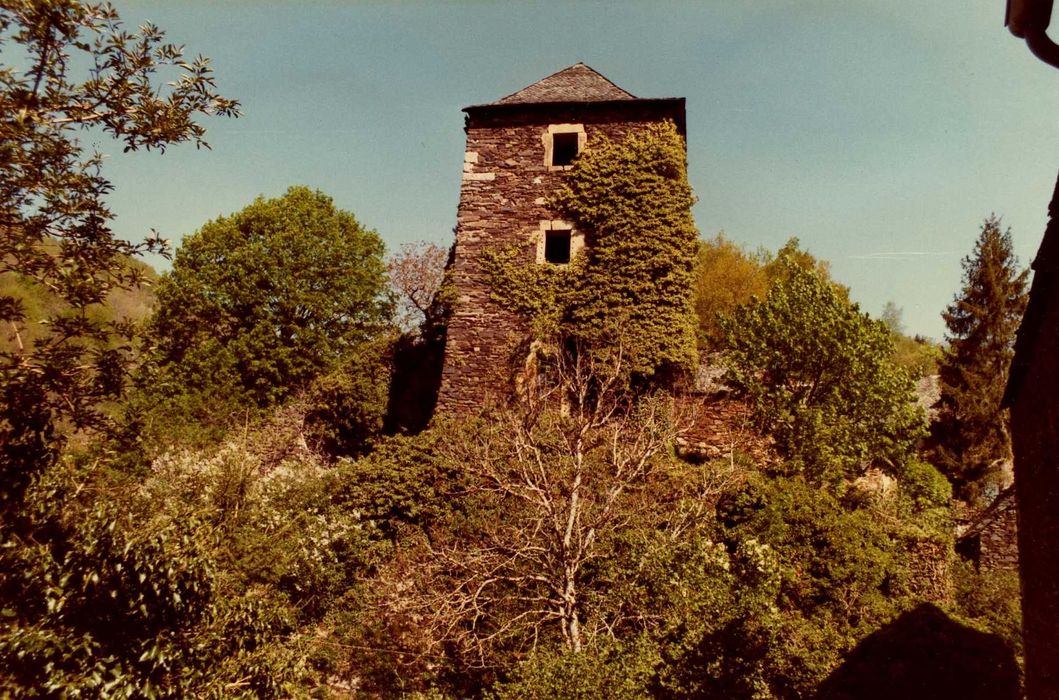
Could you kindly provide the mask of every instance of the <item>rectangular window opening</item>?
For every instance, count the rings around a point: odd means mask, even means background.
[[[554,264],[569,264],[571,255],[571,244],[572,230],[563,230],[546,231],[544,257],[546,262]]]
[[[578,155],[579,134],[575,132],[568,133],[554,133],[552,136],[553,140],[552,145],[552,166],[566,166],[571,165]]]

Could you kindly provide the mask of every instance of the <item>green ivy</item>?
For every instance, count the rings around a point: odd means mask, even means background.
[[[539,337],[559,332],[604,355],[619,349],[629,377],[665,378],[690,369],[696,360],[695,319],[689,296],[698,235],[689,210],[694,200],[687,178],[684,140],[672,123],[649,126],[618,143],[604,136],[594,138],[549,201],[561,217],[571,220],[585,236],[586,248],[568,267],[524,265],[525,253],[513,247],[488,253],[483,264],[492,282],[494,299],[528,319],[533,333]]]

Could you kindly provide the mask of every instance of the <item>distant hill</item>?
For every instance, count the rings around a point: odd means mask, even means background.
[[[22,344],[28,347],[45,333],[41,321],[60,313],[64,304],[56,294],[25,276],[8,272],[0,274],[0,296],[10,296],[22,301],[27,320],[19,328]],[[102,320],[120,320],[143,321],[149,316],[154,302],[154,287],[160,275],[147,263],[129,258],[127,264],[143,271],[146,283],[137,289],[127,290],[117,290],[110,295],[105,304],[96,311]],[[13,328],[6,326],[0,332],[0,351],[10,351],[16,348],[16,339]]]

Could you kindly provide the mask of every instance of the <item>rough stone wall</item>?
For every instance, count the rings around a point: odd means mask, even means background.
[[[1008,570],[1017,570],[1019,562],[1018,539],[1018,512],[1017,503],[1013,490],[1009,488],[1001,493],[986,509],[980,512],[964,525],[957,528],[958,536],[956,548],[964,557],[973,561],[978,568],[985,571]]]
[[[753,428],[751,408],[747,403],[721,392],[708,393],[694,393],[677,397],[678,419],[688,428],[678,440],[678,446],[685,455],[703,459],[729,458],[741,454],[749,457],[760,467],[775,463],[779,459],[771,440]]]
[[[1017,525],[1017,510],[1014,498],[1009,498],[999,506],[988,523],[980,532],[980,567],[984,570],[1016,570],[1018,566]]]
[[[453,276],[457,298],[448,328],[438,412],[467,413],[509,395],[510,378],[519,360],[515,352],[526,331],[517,318],[491,298],[490,282],[480,266],[483,252],[517,243],[524,248],[526,265],[536,264],[536,242],[543,222],[561,218],[545,204],[566,172],[546,166],[544,136],[550,124],[583,124],[589,143],[600,133],[619,140],[629,133],[672,116],[672,108],[628,101],[621,103],[558,106],[528,105],[523,109],[469,110],[466,127],[467,141],[457,223]]]

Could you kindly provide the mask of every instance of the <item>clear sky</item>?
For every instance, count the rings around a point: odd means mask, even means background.
[[[1040,63],[1003,26],[1004,0],[829,0],[674,2],[181,2],[114,2],[129,25],[154,20],[172,40],[212,59],[221,93],[241,101],[244,117],[206,121],[212,152],[179,146],[164,154],[121,154],[118,145],[99,140],[115,190],[111,198],[118,234],[136,240],[152,227],[176,241],[212,218],[239,210],[259,195],[277,196],[296,183],[318,188],[379,233],[390,248],[415,239],[449,244],[455,220],[464,144],[462,107],[499,98],[576,62],[583,61],[638,97],[687,97],[690,180],[697,194],[696,223],[705,237],[722,231],[746,247],[776,249],[791,235],[832,265],[834,275],[872,315],[891,299],[903,308],[907,329],[941,339],[944,329],[939,315],[960,285],[960,258],[969,253],[983,219],[994,211],[1011,227],[1020,261],[1028,266],[1040,240],[1059,161],[1059,72]]]

